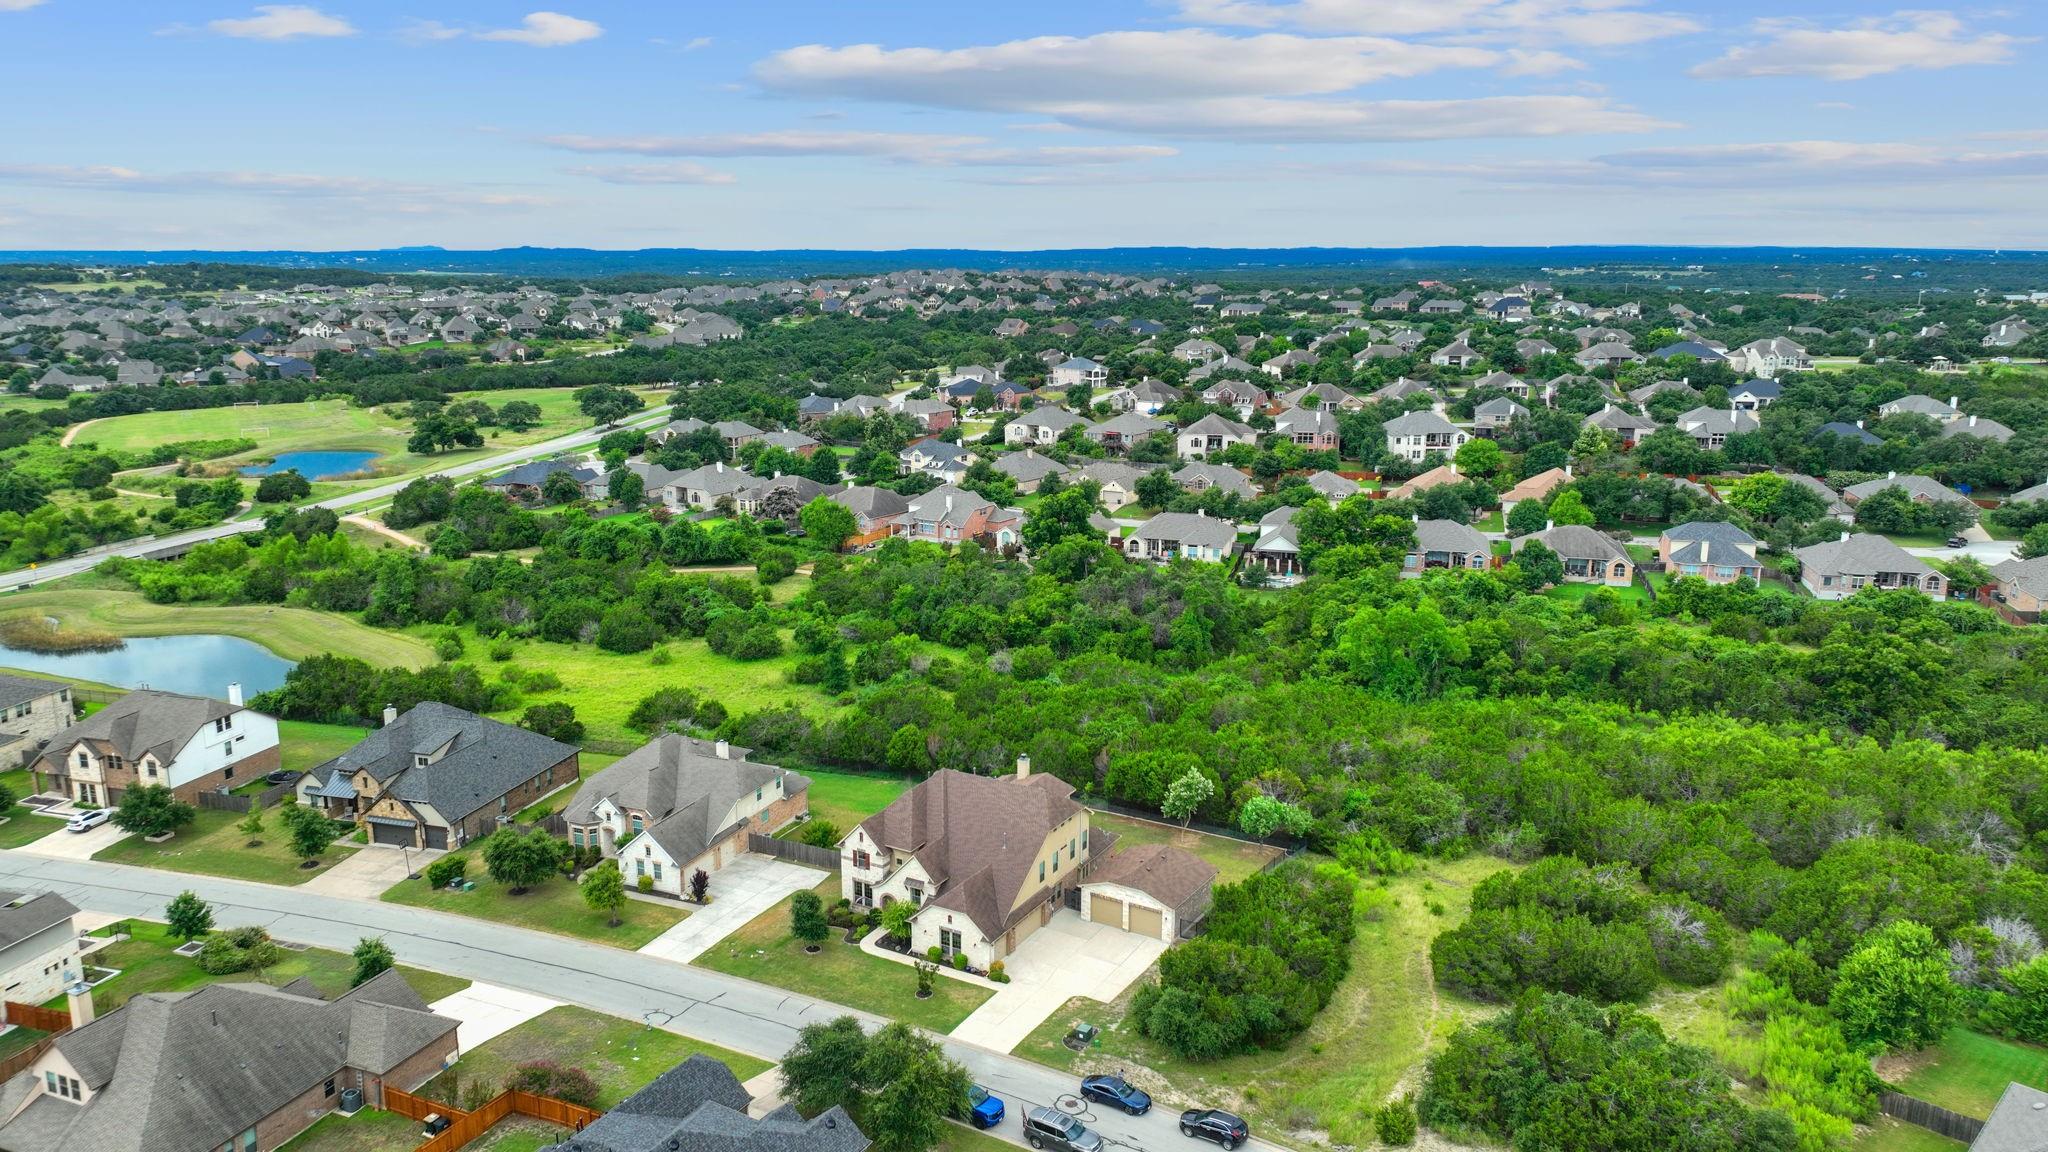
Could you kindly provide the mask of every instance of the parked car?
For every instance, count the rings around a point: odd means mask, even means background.
[[[1228,1152],[1249,1139],[1248,1123],[1237,1115],[1214,1109],[1193,1109],[1182,1112],[1179,1125],[1182,1136],[1210,1140]]]
[[[1078,1119],[1052,1108],[1040,1107],[1029,1112],[1023,1122],[1025,1141],[1034,1149],[1051,1149],[1055,1152],[1101,1152],[1104,1143],[1100,1135],[1082,1125]]]
[[[86,832],[109,821],[113,814],[111,809],[103,808],[81,812],[67,823],[67,831],[74,833]]]
[[[1958,535],[1948,538],[1947,542],[1947,546],[1951,548],[1962,548],[1967,546],[1970,542],[1967,537]]]
[[[971,1125],[978,1129],[992,1129],[1004,1120],[1006,1114],[1004,1103],[985,1088],[977,1084],[970,1086],[968,1097],[968,1118]]]
[[[1081,1083],[1081,1093],[1083,1098],[1117,1106],[1132,1115],[1142,1115],[1152,1107],[1152,1101],[1148,1094],[1116,1075],[1097,1075],[1084,1078]]]

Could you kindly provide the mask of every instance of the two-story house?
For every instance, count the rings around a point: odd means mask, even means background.
[[[128,787],[163,785],[188,802],[200,792],[229,789],[281,767],[277,720],[244,707],[239,684],[230,684],[227,701],[144,689],[132,692],[62,732],[32,765],[38,789],[60,792],[79,805],[114,806]]]
[[[1471,439],[1470,433],[1454,425],[1442,415],[1430,410],[1418,410],[1400,415],[1385,422],[1383,428],[1389,452],[1409,461],[1419,463],[1433,453],[1448,456],[1455,453],[1456,449]]]
[[[1658,556],[1668,575],[1697,577],[1710,583],[1729,584],[1745,578],[1755,581],[1761,578],[1761,564],[1756,555],[1759,542],[1742,528],[1731,523],[1702,521],[1674,525],[1659,535]]]
[[[0,758],[12,763],[25,764],[35,759],[49,742],[73,724],[75,709],[68,684],[31,677],[0,675]]]
[[[29,892],[0,890],[0,1000],[41,1005],[60,996],[81,979],[83,968],[80,958],[79,931],[73,920],[79,909],[55,892]]]
[[[748,761],[748,749],[667,732],[586,779],[564,812],[572,847],[597,846],[605,857],[618,860],[629,885],[646,876],[655,890],[679,897],[687,890],[688,876],[700,869],[711,874],[748,849],[747,833],[771,834],[808,814],[808,778],[773,765]]]
[[[1141,524],[1121,544],[1128,557],[1163,564],[1182,558],[1214,563],[1228,563],[1236,544],[1237,528],[1231,521],[1207,515],[1206,510],[1193,513],[1162,512]]]

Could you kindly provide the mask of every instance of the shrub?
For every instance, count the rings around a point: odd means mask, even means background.
[[[651,893],[654,887],[653,877],[643,874],[636,879],[636,887],[639,892],[644,893]]]
[[[967,958],[964,952],[955,952],[952,957],[952,966],[957,971],[964,971],[968,966]]]
[[[578,743],[585,735],[585,725],[576,718],[573,706],[559,702],[532,705],[526,708],[519,722],[519,726],[564,743]]]
[[[796,838],[799,842],[812,846],[824,848],[835,848],[843,835],[837,825],[828,820],[813,818],[799,828]]]
[[[627,725],[644,732],[653,732],[680,722],[686,722],[697,716],[700,706],[699,696],[685,687],[663,687],[642,698],[633,708],[627,718]]]
[[[467,857],[462,855],[445,855],[431,862],[423,871],[424,878],[431,888],[445,888],[460,883],[465,877],[467,865]]]
[[[927,950],[926,954],[929,960],[935,963],[940,962],[943,958],[943,949],[938,945],[932,945]]]
[[[248,965],[244,950],[236,946],[223,934],[216,933],[206,939],[195,961],[202,971],[214,975],[224,975],[244,971]]]
[[[918,906],[907,901],[899,900],[885,904],[881,910],[881,918],[884,929],[890,937],[901,942],[908,942],[911,937],[911,922],[920,910]]]
[[[1375,1134],[1381,1143],[1390,1146],[1406,1146],[1412,1144],[1417,1134],[1418,1122],[1412,1102],[1405,1096],[1383,1105],[1374,1113],[1373,1120]]]
[[[593,1078],[581,1069],[563,1066],[549,1060],[535,1060],[518,1065],[504,1083],[505,1090],[522,1091],[551,1097],[589,1108],[595,1107],[600,1090]]]

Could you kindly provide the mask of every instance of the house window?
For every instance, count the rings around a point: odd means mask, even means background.
[[[638,814],[634,814],[631,818],[631,831],[633,835],[638,835],[643,829],[643,818]]]
[[[157,777],[157,772],[155,764],[151,763],[145,766],[145,774],[148,778],[153,779]],[[231,768],[228,774],[232,774]]]
[[[872,866],[871,854],[863,850],[856,850],[853,854],[853,865],[856,869],[865,870]]]
[[[874,892],[871,884],[863,881],[855,881],[852,886],[853,890],[853,901],[864,906],[872,906],[874,902]]]
[[[635,860],[636,868],[636,876],[642,876],[646,875],[646,859]]]
[[[76,766],[81,769],[88,768],[90,763],[88,753],[82,750],[77,753],[76,760]]]
[[[1039,882],[1043,883],[1046,878],[1046,865],[1044,861],[1039,862]]]
[[[756,794],[756,801],[759,802],[763,799],[763,789],[757,787]]]
[[[334,1096],[336,1089],[336,1079],[330,1078],[325,1081],[324,1088],[324,1096],[329,1097]]]
[[[663,878],[663,871],[661,862],[653,862],[652,874],[654,880],[659,881]]]
[[[941,928],[938,933],[940,945],[943,951],[949,955],[961,951],[963,946],[961,934],[957,930],[948,928]]]
[[[504,815],[508,809],[508,797],[502,795],[499,802],[500,808],[500,816]]]

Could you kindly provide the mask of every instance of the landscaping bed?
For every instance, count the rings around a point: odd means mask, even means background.
[[[772,1066],[767,1062],[628,1019],[601,1014],[576,1006],[557,1007],[504,1033],[463,1054],[458,1062],[421,1088],[418,1094],[446,1102],[460,1085],[480,1080],[497,1092],[507,1075],[521,1064],[539,1059],[585,1070],[599,1086],[598,1109],[608,1109],[689,1056],[700,1053],[721,1060],[744,1082]]]
[[[610,913],[587,906],[577,885],[558,874],[516,897],[507,887],[481,873],[481,862],[472,858],[470,880],[475,886],[472,891],[430,888],[425,879],[401,881],[382,894],[382,901],[452,913],[637,950],[686,917],[683,907],[629,899],[619,913],[620,925],[609,926]]]
[[[93,965],[121,970],[119,975],[94,988],[95,1013],[103,1016],[133,996],[145,993],[186,991],[214,983],[256,981],[256,974],[245,972],[217,976],[201,970],[196,960],[173,951],[181,943],[164,924],[132,919],[123,926],[130,939],[116,941],[93,953]],[[351,985],[355,965],[352,957],[325,949],[307,948],[297,951],[287,950],[282,960],[264,973],[264,982],[278,987],[304,976],[331,999],[347,992]],[[423,998],[430,1003],[468,987],[469,980],[400,965],[397,969]]]
[[[92,858],[97,861],[232,878],[281,885],[298,886],[343,860],[356,849],[345,842],[329,845],[316,868],[301,868],[301,859],[292,853],[276,811],[265,813],[260,847],[247,847],[249,836],[237,827],[244,814],[204,808],[198,810],[193,822],[164,844],[150,844],[140,837],[130,837],[100,851]]]

